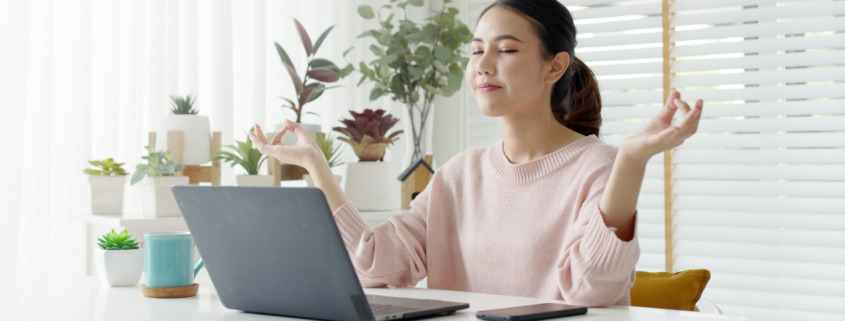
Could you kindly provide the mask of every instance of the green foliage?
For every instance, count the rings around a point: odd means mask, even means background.
[[[139,249],[139,243],[133,238],[131,233],[129,233],[124,229],[121,233],[116,233],[113,228],[111,231],[103,235],[102,238],[97,238],[99,247],[104,250],[122,250]]]
[[[326,59],[315,57],[318,50],[334,26],[328,27],[319,37],[316,42],[312,44],[310,37],[298,20],[294,19],[295,25],[299,33],[301,41],[306,52],[307,64],[302,78],[298,75],[288,54],[278,42],[274,43],[283,67],[289,75],[295,88],[296,96],[296,100],[281,97],[286,103],[281,107],[290,109],[296,114],[296,122],[300,124],[304,108],[306,104],[320,97],[324,91],[336,87],[327,87],[325,83],[333,83],[346,76],[354,70],[351,65],[347,65],[345,68],[341,69],[332,62]],[[309,111],[309,114],[316,114]]]
[[[366,20],[377,19],[378,27],[360,34],[358,38],[371,38],[374,42],[369,48],[378,58],[368,63],[360,62],[357,69],[362,75],[359,85],[366,80],[376,83],[369,96],[371,101],[386,95],[405,104],[411,120],[415,150],[415,155],[419,157],[422,132],[431,109],[431,103],[436,95],[451,96],[460,89],[468,58],[464,56],[464,47],[472,38],[472,33],[465,24],[458,19],[458,9],[447,6],[452,0],[445,0],[443,7],[421,23],[405,19],[408,6],[424,7],[424,0],[408,0],[400,1],[392,0],[391,4],[383,5],[376,11],[368,5],[358,6],[358,14]],[[401,18],[395,19],[397,10]],[[385,19],[381,12],[388,14]]]
[[[170,97],[172,101],[171,112],[175,115],[190,115],[197,114],[198,110],[193,108],[193,104],[195,103],[195,98],[190,94],[183,97],[171,95]]]
[[[109,158],[104,160],[87,161],[96,168],[92,168],[84,169],[84,173],[89,175],[102,176],[120,176],[127,175],[127,173],[121,166],[126,163],[116,163],[113,158]]]
[[[147,176],[172,176],[177,172],[183,170],[183,165],[175,164],[171,159],[172,155],[172,151],[155,151],[154,147],[145,146],[148,152],[148,156],[142,156],[142,159],[147,160],[147,163],[141,163],[136,166],[136,170],[131,179],[131,185],[133,185],[140,181]]]
[[[332,168],[343,164],[342,157],[341,145],[332,137],[328,133],[324,136],[318,136],[316,143],[321,150],[327,161],[330,168]]]
[[[230,163],[231,166],[239,165],[246,171],[248,175],[257,175],[260,167],[267,158],[266,156],[262,155],[258,149],[254,147],[252,142],[249,136],[247,136],[246,141],[235,141],[237,145],[228,145],[223,146],[230,149],[234,152],[218,151],[219,156],[215,157],[213,160],[221,159]]]

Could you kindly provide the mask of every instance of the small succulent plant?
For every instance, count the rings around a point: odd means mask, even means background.
[[[170,95],[172,101],[171,112],[175,115],[193,115],[198,113],[198,110],[193,108],[193,104],[195,103],[195,99],[190,94],[183,97],[181,96]]]
[[[119,163],[115,162],[113,158],[109,158],[104,160],[100,160],[88,161],[94,168],[90,168],[84,169],[84,173],[89,175],[100,176],[121,176],[129,174],[121,167],[126,163]]]
[[[334,137],[328,135],[322,136],[317,136],[316,143],[321,150],[327,161],[330,168],[332,168],[343,164],[341,146]]]
[[[133,185],[140,181],[147,176],[173,176],[175,173],[183,170],[183,165],[175,164],[171,159],[172,155],[172,151],[156,151],[152,146],[145,146],[148,152],[148,156],[143,156],[141,157],[149,162],[136,165],[136,170],[132,177],[130,185]]]
[[[228,145],[224,146],[235,152],[221,151],[217,152],[218,156],[213,159],[214,160],[221,159],[232,164],[230,166],[240,165],[246,171],[248,175],[258,175],[258,171],[260,167],[267,158],[267,156],[262,155],[258,149],[253,146],[253,142],[248,135],[245,141],[235,141],[237,145]]]
[[[125,229],[117,234],[113,228],[111,231],[103,235],[102,238],[97,238],[99,247],[104,250],[122,250],[139,249],[139,243],[133,238],[131,233],[128,233]]]
[[[397,136],[403,132],[402,130],[395,131],[389,135],[386,133],[400,120],[380,109],[378,110],[367,109],[360,113],[351,110],[352,119],[343,119],[339,120],[346,126],[340,127],[334,127],[333,130],[348,136],[337,138],[350,144],[361,161],[374,161],[381,160],[387,147],[398,139]]]

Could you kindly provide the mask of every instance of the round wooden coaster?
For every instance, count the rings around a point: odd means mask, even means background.
[[[193,285],[189,286],[181,287],[177,287],[157,288],[145,287],[143,283],[140,285],[142,293],[145,297],[156,298],[178,298],[195,296],[198,291],[198,284],[194,283]]]

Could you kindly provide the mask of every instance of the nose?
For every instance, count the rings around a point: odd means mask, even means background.
[[[483,52],[478,58],[476,66],[476,73],[479,75],[491,75],[495,73],[495,69],[494,64],[492,61],[492,57],[487,52]]]

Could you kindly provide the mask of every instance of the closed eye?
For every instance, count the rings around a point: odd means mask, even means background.
[[[504,49],[500,50],[500,52],[505,53],[513,53],[517,52],[517,50],[509,49]]]

